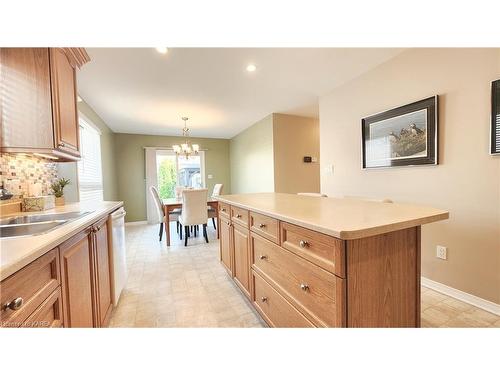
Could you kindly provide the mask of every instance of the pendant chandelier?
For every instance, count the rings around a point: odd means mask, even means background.
[[[188,129],[186,123],[189,118],[187,117],[181,117],[184,122],[183,134],[184,140],[182,144],[180,145],[175,144],[172,147],[174,151],[177,155],[183,155],[187,158],[194,153],[195,155],[198,154],[199,150],[199,145],[197,144],[191,144],[189,137],[189,127]]]

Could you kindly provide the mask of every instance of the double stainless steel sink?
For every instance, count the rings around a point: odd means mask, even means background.
[[[38,235],[43,234],[55,229],[60,226],[89,214],[92,211],[78,211],[72,212],[51,214],[29,215],[24,215],[6,218],[0,220],[0,238]]]

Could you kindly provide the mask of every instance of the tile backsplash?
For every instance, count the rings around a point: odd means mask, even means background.
[[[16,196],[28,195],[28,187],[30,183],[41,183],[42,187],[42,194],[47,195],[50,191],[50,184],[58,178],[56,163],[51,162],[46,159],[40,157],[24,154],[2,154],[0,157],[0,177],[2,182],[7,190]]]

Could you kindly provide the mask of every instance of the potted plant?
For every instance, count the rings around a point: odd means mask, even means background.
[[[60,179],[50,185],[53,193],[55,197],[55,205],[57,206],[61,206],[65,204],[65,200],[63,195],[64,193],[63,191],[65,186],[66,186],[70,183],[69,179],[62,178]]]

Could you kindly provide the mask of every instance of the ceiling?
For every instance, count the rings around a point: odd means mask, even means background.
[[[78,87],[80,96],[89,104],[114,132],[160,135],[182,135],[182,116],[190,117],[188,124],[192,136],[230,138],[272,112],[318,117],[318,98],[340,85],[358,76],[400,53],[402,49],[374,48],[347,49],[343,48],[169,48],[167,54],[160,54],[153,48],[87,48],[92,61],[85,65],[78,74]],[[251,62],[258,68],[253,72],[247,72],[246,67]]]

